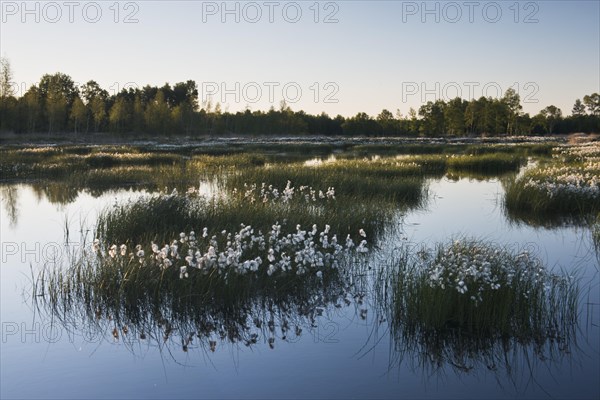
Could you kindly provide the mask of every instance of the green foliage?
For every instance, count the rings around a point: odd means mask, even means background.
[[[502,98],[492,98],[439,100],[423,104],[417,112],[412,108],[405,117],[398,109],[396,115],[384,108],[375,118],[361,111],[349,119],[341,116],[331,117],[327,114],[311,115],[303,111],[293,111],[284,101],[280,108],[263,111],[244,110],[233,113],[221,110],[221,105],[208,102],[199,107],[197,82],[190,80],[170,85],[123,89],[118,93],[111,95],[92,79],[78,89],[69,75],[62,73],[46,74],[20,98],[15,98],[10,91],[11,70],[8,61],[3,59],[0,104],[1,130],[21,133],[100,132],[119,134],[148,134],[161,136],[180,135],[287,135],[292,134],[366,136],[410,136],[519,135],[600,131],[600,108],[597,93],[585,96],[577,103],[572,116],[564,118],[557,107],[549,106],[533,117],[523,113],[519,95],[512,89],[508,89]]]

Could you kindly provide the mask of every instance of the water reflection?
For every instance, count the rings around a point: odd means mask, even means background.
[[[29,372],[46,378],[48,363],[34,366],[24,360],[49,351],[48,361],[57,374],[75,373],[76,379],[93,379],[99,375],[111,380],[113,375],[102,375],[103,366],[114,374],[115,357],[123,373],[135,381],[132,385],[121,384],[108,395],[140,395],[140,385],[151,386],[162,377],[161,362],[154,355],[160,354],[186,364],[199,359],[214,361],[220,370],[209,377],[223,387],[245,384],[251,394],[267,395],[263,388],[274,378],[287,385],[296,384],[299,396],[305,394],[305,376],[298,377],[299,383],[288,376],[289,365],[311,371],[316,359],[321,365],[322,386],[314,390],[326,390],[332,380],[346,396],[375,397],[422,396],[425,392],[444,397],[464,397],[467,389],[478,397],[497,397],[507,393],[489,387],[490,378],[504,388],[514,386],[519,393],[534,396],[576,397],[597,394],[594,384],[598,370],[597,274],[586,274],[580,302],[584,302],[578,332],[540,341],[498,336],[478,336],[455,330],[432,334],[405,335],[401,328],[402,321],[391,317],[391,302],[378,302],[379,290],[391,290],[388,282],[377,280],[376,270],[389,264],[389,258],[383,257],[368,268],[326,281],[287,286],[286,295],[249,286],[251,295],[229,305],[220,295],[202,299],[187,293],[181,296],[159,295],[141,301],[129,297],[103,303],[84,297],[72,296],[69,302],[59,303],[37,297],[37,316],[93,343],[101,342],[90,356],[60,345],[3,344],[3,370],[24,377]],[[534,241],[540,252],[547,254],[549,264],[573,268],[570,262],[590,254],[580,248],[589,245],[590,229],[576,230],[560,225],[554,230],[531,229],[527,223],[508,225],[498,206],[492,207],[496,193],[503,193],[499,185],[477,191],[483,184],[475,180],[458,185],[450,180],[443,180],[431,190],[443,194],[438,201],[443,207],[452,199],[443,191],[452,188],[463,194],[470,188],[471,203],[461,200],[446,208],[430,208],[431,221],[423,214],[411,215],[410,220],[420,224],[418,237],[406,235],[413,240],[440,240],[449,234],[442,229],[456,230],[461,218],[469,224],[468,233],[489,237],[490,230],[500,232],[492,239],[502,241]],[[2,191],[4,227],[8,226],[13,211],[15,225],[32,227],[19,234],[6,229],[11,240],[29,241],[33,230],[47,233],[43,240],[60,240],[63,231],[29,210],[38,207],[28,187],[20,184],[8,196]],[[25,321],[31,317],[27,308],[21,307],[19,271],[3,267],[3,322],[22,314]],[[188,390],[219,398],[221,388],[206,389],[205,381],[197,380],[197,372],[170,364],[168,389],[180,394]],[[55,222],[61,220],[62,211],[101,209],[113,202],[113,195],[92,203],[86,195],[65,209],[46,205],[49,199],[39,184],[40,208]],[[228,354],[235,348],[248,349],[241,364],[229,367]],[[254,380],[254,385],[239,378],[253,369],[262,370],[267,378]],[[599,263],[579,260],[577,268],[597,270]],[[48,388],[42,384],[26,393],[46,394]],[[143,373],[135,372],[139,365],[138,355],[146,355]],[[20,388],[14,379],[4,387],[16,393]],[[315,335],[321,343],[332,338],[339,341],[324,347],[316,343]],[[380,378],[389,367],[398,378]],[[172,378],[189,372],[189,376],[174,384]],[[119,197],[132,198],[132,193],[115,190]],[[396,243],[396,237],[384,236],[380,242]],[[496,225],[481,217],[491,215],[500,222]],[[4,289],[11,286],[19,287],[18,294]],[[81,387],[78,395],[85,396],[89,388]],[[67,386],[64,380],[56,379],[57,385]],[[111,193],[115,189],[103,188],[101,193]],[[274,390],[278,397],[289,392]],[[344,386],[349,381],[358,382],[355,386]],[[481,211],[472,204],[485,204]],[[159,369],[152,377],[146,371]],[[453,211],[456,219],[445,219]],[[20,267],[29,272],[28,262]],[[584,245],[580,244],[583,235],[587,239]],[[440,377],[447,378],[440,387]]]
[[[506,218],[509,223],[517,226],[524,225],[536,228],[555,229],[559,228],[580,227],[589,227],[595,219],[594,215],[582,214],[576,211],[558,214],[554,213],[550,214],[546,213],[540,214],[541,213],[526,212],[512,209],[505,207],[503,211]]]
[[[19,215],[19,210],[18,206],[19,202],[19,191],[17,185],[0,185],[0,197],[2,201],[2,205],[5,209],[10,221],[10,226],[14,228],[17,224]]]
[[[242,345],[250,348],[264,346],[274,350],[280,343],[296,343],[306,336],[327,340],[327,331],[332,329],[332,321],[350,310],[366,321],[367,273],[368,267],[363,262],[346,269],[338,269],[319,278],[313,275],[302,277],[291,276],[272,279],[271,286],[267,286],[245,275],[246,282],[215,283],[196,288],[190,287],[185,291],[156,290],[151,293],[141,290],[117,294],[112,298],[103,295],[101,287],[94,291],[75,286],[68,279],[57,282],[51,268],[45,269],[38,275],[31,299],[42,321],[51,321],[74,336],[81,336],[91,342],[123,343],[132,352],[137,351],[139,343],[166,350],[177,360],[177,352],[196,350],[215,352],[233,345]]]
[[[550,324],[548,329],[529,331],[521,326],[513,326],[510,334],[451,325],[433,329],[411,326],[405,315],[398,311],[398,280],[389,279],[391,271],[397,271],[387,259],[380,259],[380,253],[361,263],[337,270],[322,280],[313,277],[274,280],[271,286],[249,280],[241,291],[239,283],[192,290],[137,292],[129,290],[112,298],[71,285],[69,281],[62,281],[63,293],[46,291],[38,284],[34,289],[36,311],[44,321],[53,321],[63,329],[90,342],[119,343],[134,354],[153,348],[178,362],[196,353],[205,357],[237,346],[272,350],[298,343],[302,346],[310,345],[312,340],[326,341],[332,338],[329,334],[341,329],[355,329],[347,320],[351,314],[366,328],[359,337],[357,356],[364,357],[389,344],[389,371],[407,367],[417,374],[434,379],[451,371],[460,376],[491,374],[501,386],[509,382],[523,390],[542,371],[579,359],[582,355],[576,340],[577,321],[568,320],[564,325]],[[419,258],[419,246],[408,246],[403,251],[410,251]],[[53,279],[48,274],[44,279]]]
[[[36,195],[38,200],[47,199],[51,204],[64,205],[74,202],[83,190],[82,188],[75,187],[65,182],[57,181],[59,182],[52,182],[36,184],[32,184],[31,187]]]
[[[0,184],[0,195],[2,202],[2,206],[10,220],[11,226],[16,226],[20,215],[19,204],[19,187],[26,186],[31,188],[39,201],[46,201],[56,205],[64,206],[74,203],[82,193],[86,193],[95,198],[99,198],[109,193],[121,191],[156,193],[167,190],[169,192],[175,189],[181,193],[185,193],[190,186],[190,182],[182,182],[172,181],[170,186],[159,186],[155,184],[124,183],[105,185],[93,185],[85,184],[79,185],[64,181],[45,182],[47,183],[34,182],[23,184]],[[538,228],[554,229],[568,227],[593,227],[596,220],[596,215],[584,214],[577,211],[557,213],[539,213],[517,210],[503,206],[502,210],[504,216],[509,223],[518,226],[523,225]],[[516,175],[512,173],[502,175],[461,172],[449,172],[443,177],[449,182],[459,182],[465,178],[478,182],[500,181],[504,190],[514,180]],[[198,179],[192,183],[207,197],[211,197],[220,191],[220,184],[214,181]],[[422,207],[428,202],[426,187],[422,191],[425,196],[417,201],[403,201],[402,205],[408,209]],[[432,181],[437,181],[443,178],[437,178]],[[423,181],[420,185],[426,185]],[[498,201],[502,201],[502,196]]]
[[[577,349],[578,303],[579,291],[576,279],[571,276],[549,272],[538,257],[527,250],[516,252],[488,243],[463,239],[439,246],[432,250],[424,248],[401,252],[387,269],[381,271],[376,287],[379,312],[389,320],[391,340],[391,364],[407,362],[414,369],[421,369],[431,373],[449,369],[462,373],[487,370],[517,377],[523,368],[533,370],[535,364],[551,365],[571,357],[573,350]]]

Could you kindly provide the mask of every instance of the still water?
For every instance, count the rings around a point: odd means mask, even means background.
[[[153,398],[376,398],[597,398],[600,394],[600,306],[598,256],[594,248],[589,228],[573,226],[536,227],[508,219],[502,208],[503,187],[500,180],[450,179],[446,177],[429,182],[429,200],[424,208],[398,216],[395,236],[375,250],[373,257],[385,258],[400,242],[429,245],[464,236],[482,239],[506,246],[533,250],[551,269],[580,276],[579,327],[567,353],[537,355],[532,351],[509,353],[510,371],[479,364],[468,370],[449,364],[431,365],[417,361],[428,357],[399,357],[392,342],[386,318],[378,312],[373,294],[373,278],[367,275],[357,279],[351,292],[340,291],[314,300],[319,311],[308,316],[295,315],[291,306],[285,317],[292,321],[288,333],[282,330],[284,319],[280,318],[273,324],[256,330],[255,343],[215,338],[210,346],[199,340],[184,343],[175,335],[165,340],[160,334],[146,337],[120,332],[118,340],[111,333],[110,324],[92,329],[81,321],[70,321],[66,325],[36,310],[32,298],[31,275],[54,258],[66,257],[64,246],[66,231],[71,248],[76,248],[93,227],[98,214],[106,206],[144,194],[125,190],[107,192],[95,197],[85,192],[79,193],[73,201],[61,204],[54,202],[40,190],[25,184],[3,186],[0,219],[2,254],[0,277],[0,306],[2,329],[0,380],[2,398],[87,398],[116,397]]]

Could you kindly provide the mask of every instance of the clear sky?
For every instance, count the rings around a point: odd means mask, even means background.
[[[600,91],[600,1],[378,1],[258,1],[254,2],[150,1],[79,1],[29,2],[1,0],[0,54],[10,60],[16,82],[26,89],[45,73],[64,72],[81,84],[93,78],[111,93],[127,85],[160,85],[193,79],[198,83],[201,98],[224,103],[223,110],[266,109],[286,98],[293,110],[349,116],[362,110],[374,116],[384,108],[406,114],[410,108],[438,98],[494,96],[512,86],[519,91],[525,111],[533,114],[552,103],[569,115],[575,99]]]

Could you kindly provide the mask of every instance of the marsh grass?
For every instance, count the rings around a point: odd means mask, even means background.
[[[46,276],[46,291],[41,293],[41,287],[37,286],[36,307],[40,313],[56,320],[68,331],[83,331],[86,337],[123,342],[133,350],[138,342],[181,349],[184,353],[195,348],[214,352],[217,348],[230,343],[248,346],[267,345],[272,348],[276,347],[278,341],[294,342],[318,327],[320,316],[326,309],[341,306],[352,297],[354,281],[337,274],[318,281],[313,277],[304,280],[274,281],[267,287],[253,281],[231,282],[228,289],[206,280],[203,285],[193,285],[169,288],[164,285],[152,292],[128,285],[115,294],[107,290],[113,286],[113,281],[89,291],[76,289],[59,276]],[[80,279],[87,279],[81,286],[90,287],[98,282],[83,274]]]
[[[456,182],[462,179],[467,179],[470,181],[484,182],[485,181],[495,180],[504,181],[508,179],[513,179],[516,174],[515,172],[495,173],[460,171],[450,171],[445,175],[445,179]]]
[[[449,172],[469,172],[487,174],[500,174],[508,172],[516,172],[525,164],[526,160],[525,158],[511,154],[494,153],[496,154],[485,153],[478,155],[474,155],[452,156],[447,159],[447,164]]]
[[[434,155],[413,155],[390,157],[377,157],[358,159],[336,158],[316,161],[309,163],[271,164],[240,169],[227,176],[224,184],[230,189],[248,183],[260,184],[266,182],[274,185],[283,186],[289,180],[303,185],[328,187],[335,186],[339,194],[349,198],[356,197],[358,201],[375,198],[396,203],[404,209],[422,206],[427,198],[427,189],[426,178],[441,177],[448,172],[453,173],[477,173],[489,176],[518,171],[525,161],[523,157],[506,154],[495,154],[452,156]]]
[[[358,157],[367,157],[371,155],[376,154],[383,156],[406,155],[447,154],[445,153],[452,152],[461,151],[464,147],[444,144],[365,144],[353,146],[348,152]]]
[[[137,148],[127,147],[106,146],[101,148],[93,147],[82,148],[78,147],[54,147],[40,148],[6,149],[1,150],[0,175],[4,180],[59,179],[68,178],[77,173],[84,173],[90,169],[108,169],[114,167],[132,167],[172,165],[185,161],[185,158],[180,155],[168,152],[140,152]]]
[[[35,305],[40,312],[58,321],[68,330],[86,330],[86,337],[101,337],[131,343],[147,339],[158,345],[166,343],[180,346],[184,352],[193,347],[202,347],[214,352],[217,342],[242,343],[249,347],[261,341],[273,348],[276,340],[297,341],[302,332],[316,327],[318,318],[326,308],[340,307],[349,301],[365,267],[364,263],[345,252],[336,258],[340,263],[335,269],[330,265],[309,267],[309,272],[300,274],[301,263],[294,267],[295,261],[291,261],[292,268],[287,271],[279,270],[271,276],[265,265],[256,271],[235,269],[223,270],[218,267],[188,268],[184,279],[180,264],[188,265],[187,250],[216,245],[215,238],[196,237],[191,233],[166,247],[167,255],[175,264],[165,267],[162,252],[153,246],[130,248],[101,246],[95,242],[71,252],[65,266],[47,266],[32,278]],[[254,257],[257,251],[267,253],[260,245],[252,245],[254,237],[247,228],[237,232],[248,247],[241,247],[244,258]],[[223,249],[225,239],[219,237],[218,241]],[[315,268],[320,268],[322,275],[314,274]],[[279,250],[288,250],[289,244]],[[269,245],[278,244],[270,240]]]
[[[500,154],[522,156],[550,156],[553,148],[557,144],[550,142],[548,143],[532,143],[508,144],[432,144],[373,144],[357,145],[350,148],[348,152],[356,156],[365,157],[375,154],[383,156],[406,155],[467,155]]]
[[[383,231],[384,225],[397,210],[393,205],[353,199],[346,200],[338,194],[335,200],[313,202],[302,197],[288,203],[253,201],[245,198],[241,189],[236,195],[207,197],[198,195],[178,194],[161,194],[148,196],[107,208],[99,217],[95,236],[106,241],[116,243],[125,242],[164,241],[182,231],[200,230],[207,226],[211,235],[220,232],[224,229],[231,230],[237,229],[241,224],[250,225],[264,232],[268,231],[275,221],[294,227],[298,224],[305,226],[316,224],[321,227],[328,225],[339,234],[356,236],[359,228],[363,228],[375,238]]]
[[[359,161],[357,157],[387,156],[392,159],[394,155],[413,155],[421,167],[420,174],[442,174],[447,168],[475,170],[482,172],[486,170],[497,171],[514,168],[514,162],[510,163],[506,158],[511,156],[518,159],[529,153],[531,145],[507,146],[423,145],[363,145],[316,143],[278,143],[264,144],[258,143],[206,146],[199,147],[187,146],[152,147],[143,145],[133,146],[57,146],[33,148],[5,148],[0,150],[0,170],[3,180],[52,179],[66,179],[75,172],[85,172],[91,168],[100,170],[116,167],[159,167],[181,164],[192,173],[200,169],[236,168],[255,167],[267,164],[281,164],[297,163],[316,157],[326,157],[335,153],[340,159]],[[385,171],[389,175],[407,175],[399,171],[390,171],[389,165],[385,168],[374,166],[380,172]],[[452,155],[457,157],[446,166],[445,158]],[[461,160],[463,156],[469,156],[470,160]],[[370,167],[363,162],[361,168]],[[342,167],[352,167],[348,162]]]
[[[490,368],[503,367],[510,371],[509,349],[529,349],[542,358],[550,354],[569,352],[577,321],[578,284],[574,278],[550,274],[537,257],[525,251],[516,252],[484,242],[462,239],[437,246],[434,250],[424,249],[413,253],[406,251],[395,262],[397,266],[392,275],[382,278],[390,289],[379,290],[382,304],[388,304],[391,333],[394,340],[394,354],[399,360],[416,358],[417,363],[436,368],[446,365],[468,371],[478,364]]]
[[[499,144],[477,145],[470,145],[465,150],[465,154],[473,155],[494,154],[510,154],[528,157],[529,156],[551,156],[553,149],[558,143],[549,142],[547,143],[536,143],[505,145]]]
[[[344,151],[353,146],[349,144],[339,143],[322,143],[294,142],[288,143],[283,142],[279,143],[234,143],[195,147],[192,151],[192,154],[219,156],[227,156],[247,153],[250,154],[260,154],[276,156],[279,155],[302,155],[306,157],[325,156],[332,154],[334,152]]]
[[[121,204],[105,209],[98,218],[96,233],[96,237],[106,241],[114,243],[139,242],[147,240],[157,240],[164,241],[174,236],[180,231],[188,231],[204,227],[208,221],[209,209],[202,207],[202,201],[187,196],[159,194],[154,196],[148,196]]]
[[[299,223],[307,223],[314,216],[344,232],[358,220],[367,229],[371,223],[377,231],[383,216],[393,211],[402,211],[421,207],[427,203],[429,178],[440,178],[446,174],[451,177],[468,175],[484,179],[518,171],[530,154],[544,154],[551,145],[436,145],[418,144],[398,145],[302,144],[259,144],[163,147],[143,146],[56,146],[40,148],[8,148],[0,150],[0,171],[3,180],[43,182],[42,191],[62,204],[73,201],[82,190],[97,196],[113,189],[122,188],[155,192],[175,188],[181,193],[200,182],[209,182],[228,198],[228,203],[212,204],[199,211],[196,204],[187,204],[188,211],[176,200],[162,200],[173,203],[168,205],[150,201],[143,207],[132,206],[129,213],[122,212],[122,220],[110,219],[111,226],[125,226],[124,221],[130,221],[135,240],[148,224],[151,229],[164,229],[164,236],[176,233],[176,225],[163,221],[178,221],[185,230],[220,218],[228,228],[244,220],[257,226],[297,216]],[[299,206],[288,210],[266,210],[231,199],[231,191],[246,184],[285,186],[289,179],[296,186],[304,185],[324,189],[335,186],[338,196],[337,206],[306,210]],[[574,202],[556,197],[549,201],[546,195],[519,188],[522,178],[508,189],[505,203],[509,215],[531,216],[540,214],[563,213],[578,214],[599,209],[598,202]],[[120,232],[118,238],[126,240],[126,228],[111,230]],[[344,215],[351,220],[344,226],[342,219]],[[589,149],[580,150],[580,154],[589,154]],[[226,206],[230,211],[215,211]],[[367,156],[357,157],[364,152]]]
[[[587,145],[584,152],[576,147],[565,147],[556,149],[556,156],[551,162],[540,165],[527,171],[523,175],[505,183],[506,194],[504,203],[507,213],[514,218],[556,219],[556,217],[564,217],[568,219],[584,219],[600,211],[600,163],[596,155],[600,150],[596,144],[594,147]]]
[[[396,202],[398,206],[413,207],[419,206],[424,199],[426,191],[425,182],[420,176],[413,176],[412,170],[407,174],[405,170],[392,170],[388,168],[369,165],[362,166],[360,162],[350,162],[343,161],[314,167],[299,164],[268,166],[260,168],[251,168],[240,170],[228,176],[225,182],[226,187],[230,189],[242,186],[246,183],[260,185],[264,182],[279,187],[284,187],[289,179],[293,184],[323,188],[336,187],[336,193],[347,202],[358,202],[376,198]]]
[[[518,179],[507,187],[505,201],[507,209],[523,213],[546,214],[581,215],[600,211],[600,191],[595,183],[560,182],[561,178],[550,174],[544,171],[536,171],[527,174],[523,177]],[[577,173],[583,169],[573,166],[573,173]],[[573,182],[578,178],[574,177]]]
[[[90,169],[71,178],[72,185],[84,187],[86,186],[93,187],[112,187],[116,185],[137,185],[141,186],[154,183],[155,179],[151,179],[156,172],[153,168],[147,166],[127,166],[123,167],[118,167],[102,169]]]

